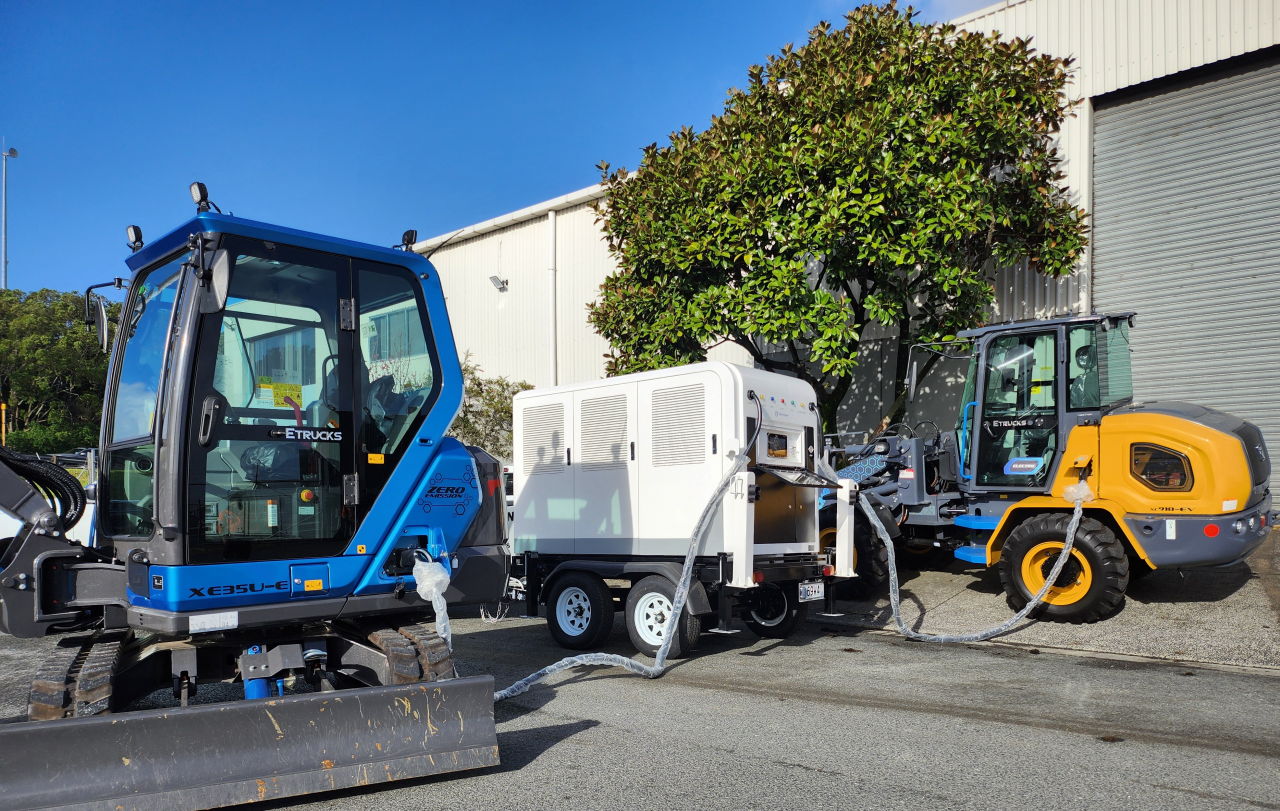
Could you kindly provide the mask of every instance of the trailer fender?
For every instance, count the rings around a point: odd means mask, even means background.
[[[595,574],[603,579],[642,577],[655,574],[665,577],[674,584],[679,584],[683,566],[679,563],[668,561],[643,562],[635,561],[625,561],[570,560],[558,564],[545,579],[541,589],[543,594],[549,593],[557,578],[569,572],[578,571]],[[690,584],[688,596],[688,607],[691,614],[707,614],[713,611],[704,586],[695,577]]]
[[[1030,515],[1048,512],[1070,512],[1072,508],[1070,503],[1051,497],[1033,496],[1022,500],[1006,512],[987,543],[987,566],[993,566],[999,562],[1004,542],[1012,531]],[[1088,501],[1082,515],[1095,519],[1112,529],[1127,547],[1148,565],[1155,568],[1146,551],[1133,535],[1124,519],[1126,514],[1120,504],[1103,499]]]

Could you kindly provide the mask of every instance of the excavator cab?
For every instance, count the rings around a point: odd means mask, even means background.
[[[958,465],[961,491],[973,493],[1047,493],[1072,426],[1097,424],[1103,412],[1132,401],[1128,332],[1132,313],[1114,316],[1088,316],[1030,323],[1024,328],[1017,325],[1000,325],[968,332],[960,336],[972,342],[972,352],[956,429],[961,456]]]

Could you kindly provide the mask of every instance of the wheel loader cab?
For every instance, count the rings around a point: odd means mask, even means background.
[[[963,454],[960,467],[963,490],[973,493],[1003,492],[1032,494],[1050,491],[1071,429],[1078,425],[1097,425],[1102,413],[1132,400],[1128,353],[1128,314],[1116,317],[1093,316],[1041,322],[1023,327],[1004,325],[976,330],[961,335],[975,341],[957,430]]]

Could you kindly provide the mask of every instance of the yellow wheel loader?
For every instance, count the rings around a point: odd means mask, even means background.
[[[1130,581],[1154,570],[1228,565],[1243,559],[1261,544],[1277,517],[1271,513],[1270,460],[1261,432],[1247,420],[1184,402],[1133,402],[1128,338],[1132,312],[1001,324],[960,333],[956,342],[914,348],[970,361],[955,431],[944,433],[927,421],[859,445],[828,447],[845,465],[839,476],[857,481],[901,549],[918,552],[941,548],[968,562],[998,567],[1010,605],[1019,610],[1040,590],[1062,549],[1073,504],[1064,497],[1064,488],[1083,480],[1096,497],[1087,503],[1070,558],[1038,611],[1042,618],[1078,623],[1101,620],[1120,610]],[[912,395],[918,363],[911,363]]]

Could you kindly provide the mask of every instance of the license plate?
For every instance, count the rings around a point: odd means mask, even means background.
[[[804,581],[799,584],[799,602],[805,602],[823,600],[825,595],[824,588],[824,581],[820,580],[813,580],[809,581]]]

